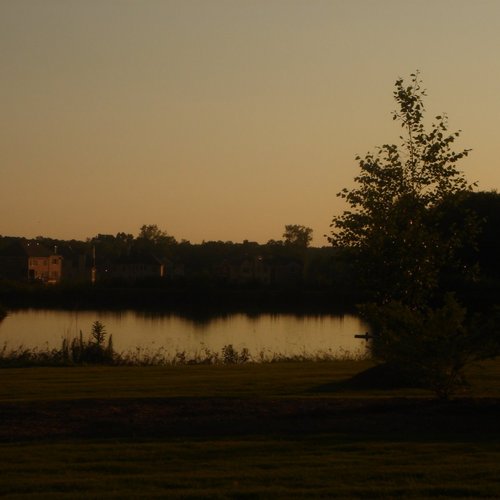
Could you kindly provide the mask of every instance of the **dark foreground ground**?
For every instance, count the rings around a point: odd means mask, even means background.
[[[296,363],[261,366],[152,368],[0,369],[0,497],[9,498],[357,498],[500,498],[500,367],[496,363],[477,369],[472,375],[472,391],[452,401],[440,402],[424,391],[405,390],[387,391],[343,389],[339,383],[367,364],[341,363]]]
[[[333,433],[354,439],[360,438],[381,439],[386,437],[412,439],[431,438],[440,440],[459,437],[465,440],[500,440],[500,400],[495,398],[465,398],[444,402],[424,398],[327,398],[321,397],[295,398],[143,398],[108,400],[104,399],[87,399],[70,401],[14,402],[0,404],[0,443],[70,439],[148,439],[226,437],[264,435],[280,435],[290,437],[301,437],[327,433]]]

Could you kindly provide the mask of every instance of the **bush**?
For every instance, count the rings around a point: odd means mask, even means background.
[[[242,349],[241,353],[234,348],[232,344],[229,344],[222,347],[222,356],[224,364],[235,364],[248,362],[250,360],[250,356],[249,352],[247,348]]]
[[[428,307],[413,308],[396,301],[381,305],[371,304],[363,306],[362,311],[374,329],[373,350],[374,357],[384,361],[396,370],[404,380],[413,385],[419,385],[433,390],[439,398],[447,398],[467,385],[465,369],[472,362],[494,357],[498,354],[500,344],[496,321],[485,322],[477,318],[471,319],[467,317],[466,309],[460,306],[452,295],[447,295],[443,305],[437,308]]]

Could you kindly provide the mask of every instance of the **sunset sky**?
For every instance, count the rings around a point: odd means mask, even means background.
[[[314,228],[314,245],[324,245],[332,216],[345,207],[335,195],[357,175],[356,154],[363,154],[384,143],[396,142],[400,131],[391,118],[393,81],[420,69],[428,94],[429,118],[446,111],[452,129],[463,129],[460,146],[474,149],[462,167],[470,181],[478,181],[479,189],[488,190],[500,187],[498,154],[500,130],[500,1],[494,0],[98,0],[0,0],[0,235],[33,237],[40,235],[64,239],[83,239],[101,233],[129,232],[136,235],[142,224],[155,224],[180,240],[266,241],[281,238],[285,224],[302,224]]]

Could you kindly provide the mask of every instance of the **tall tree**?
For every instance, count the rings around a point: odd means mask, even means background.
[[[301,225],[286,225],[284,234],[283,235],[285,245],[292,245],[303,248],[307,248],[312,240],[312,235],[313,231],[311,228]]]
[[[437,115],[427,131],[424,125],[424,99],[426,93],[418,72],[411,74],[411,83],[407,86],[401,78],[396,81],[394,95],[398,108],[393,114],[393,119],[400,122],[403,131],[400,144],[384,144],[374,153],[356,157],[361,172],[355,177],[356,188],[342,190],[339,194],[351,207],[341,215],[334,217],[331,225],[333,229],[329,240],[333,245],[351,249],[358,262],[364,283],[373,293],[377,300],[385,301],[395,299],[411,304],[426,302],[438,286],[440,270],[455,259],[457,251],[470,232],[457,224],[443,232],[439,219],[439,206],[453,195],[469,191],[471,187],[457,165],[458,161],[467,156],[470,150],[453,151],[453,145],[461,131],[449,133],[446,114]]]
[[[351,207],[341,215],[333,218],[330,241],[333,245],[350,249],[366,286],[371,290],[374,301],[361,309],[374,328],[373,352],[375,356],[396,368],[399,373],[431,388],[441,397],[447,397],[465,381],[464,368],[469,361],[497,354],[499,342],[483,324],[479,327],[471,322],[463,308],[439,286],[443,269],[460,269],[460,253],[467,241],[474,236],[479,226],[473,217],[447,225],[442,222],[451,201],[458,200],[472,189],[456,164],[470,153],[468,149],[454,151],[453,146],[461,131],[449,133],[446,114],[436,116],[428,130],[424,125],[424,98],[426,94],[417,71],[407,86],[401,78],[396,81],[394,95],[398,107],[392,118],[401,123],[400,145],[385,144],[363,158],[357,156],[360,172],[355,178],[356,185],[352,190],[345,189],[339,194]]]
[[[155,224],[153,225],[145,225],[141,226],[139,234],[138,239],[144,240],[156,244],[161,244],[165,243],[172,244],[177,243],[174,237],[169,235],[166,231],[160,230],[158,226]]]
[[[159,258],[166,257],[169,253],[170,248],[177,243],[176,239],[165,231],[159,229],[158,225],[143,225],[140,229],[139,234],[135,241],[135,249],[141,254],[152,254]]]

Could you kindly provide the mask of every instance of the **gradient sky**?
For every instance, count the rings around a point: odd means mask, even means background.
[[[445,111],[449,116],[451,129],[463,129],[460,146],[474,149],[461,166],[470,181],[478,181],[480,189],[494,189],[500,185],[497,155],[500,130],[500,1],[494,0],[99,0],[0,0],[0,235],[33,237],[41,235],[64,239],[82,239],[101,233],[129,232],[136,235],[142,224],[156,224],[178,239],[231,241],[281,239],[285,224],[302,224],[314,228],[315,245],[324,245],[332,216],[345,208],[335,193],[351,183],[358,171],[354,157],[385,143],[398,141],[399,129],[391,120],[393,81],[420,68],[427,91],[429,118]]]

